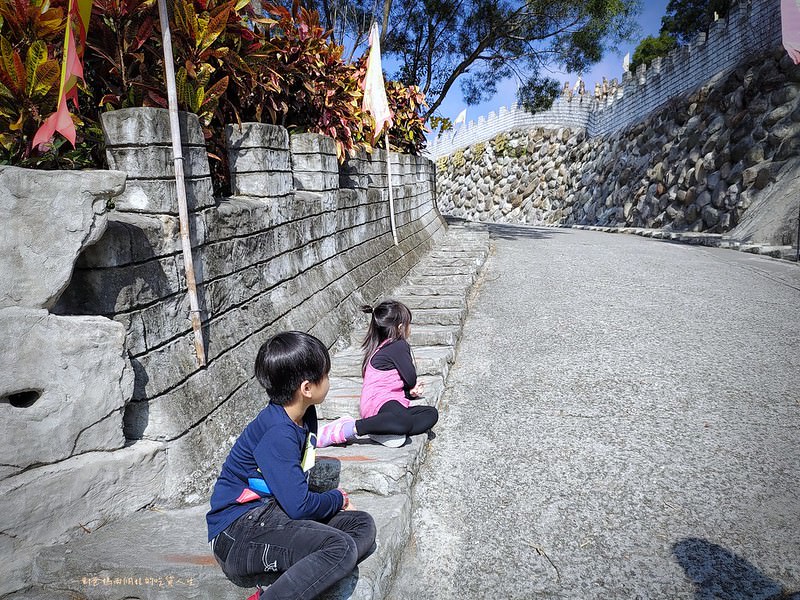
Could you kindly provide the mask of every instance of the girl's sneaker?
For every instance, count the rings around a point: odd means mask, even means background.
[[[324,425],[319,429],[317,437],[317,448],[324,448],[332,445],[343,444],[355,438],[355,419],[349,416],[345,416]]]
[[[369,434],[368,437],[373,441],[384,446],[394,448],[398,448],[402,446],[406,443],[407,437],[406,435],[389,434]]]

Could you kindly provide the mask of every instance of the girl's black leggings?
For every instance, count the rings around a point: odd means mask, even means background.
[[[392,399],[383,405],[375,416],[356,421],[356,430],[359,435],[375,434],[414,435],[426,432],[438,422],[438,412],[435,407],[425,406],[413,406],[406,408],[396,401]]]

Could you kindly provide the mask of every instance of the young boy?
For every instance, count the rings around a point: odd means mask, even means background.
[[[339,489],[318,493],[309,491],[307,473],[314,464],[317,424],[315,405],[322,403],[329,389],[330,357],[326,347],[315,337],[301,332],[291,331],[277,334],[260,347],[255,364],[255,374],[271,401],[244,430],[231,449],[215,485],[207,516],[208,534],[214,555],[227,577],[239,585],[266,573],[282,573],[268,588],[259,587],[253,598],[270,599],[311,599],[350,573],[373,545],[376,533],[374,521],[368,513],[353,510],[344,491]]]

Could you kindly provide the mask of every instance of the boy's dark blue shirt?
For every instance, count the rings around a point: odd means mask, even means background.
[[[343,496],[337,489],[318,494],[309,490],[307,478],[301,467],[301,462],[309,431],[316,434],[317,428],[316,410],[313,406],[308,408],[303,418],[303,428],[293,422],[281,405],[268,404],[244,430],[233,446],[222,468],[210,500],[211,508],[207,516],[209,542],[237,519],[251,509],[264,497],[272,495],[291,519],[325,520],[337,512],[343,507]],[[247,482],[251,479],[264,481],[271,494],[267,494]]]

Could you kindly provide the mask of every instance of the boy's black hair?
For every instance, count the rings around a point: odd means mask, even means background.
[[[288,331],[277,334],[265,342],[259,350],[255,364],[255,375],[268,394],[271,402],[281,406],[290,402],[295,392],[305,380],[318,384],[330,370],[331,362],[328,350],[320,340],[309,334],[298,331]]]

